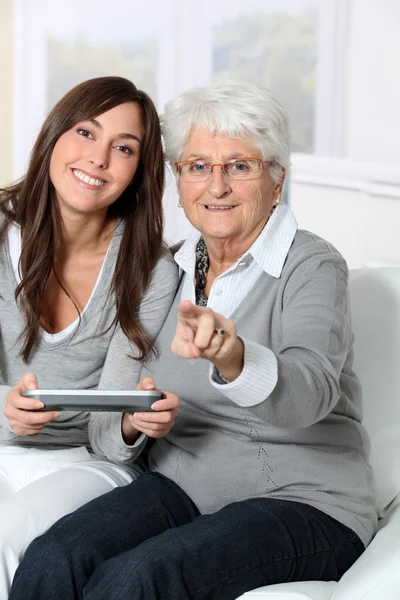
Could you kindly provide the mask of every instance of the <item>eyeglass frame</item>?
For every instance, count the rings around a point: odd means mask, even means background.
[[[205,179],[201,180],[196,180],[200,183],[207,181],[211,177],[213,170],[215,166],[220,166],[222,174],[230,180],[236,181],[240,181],[240,177],[239,179],[232,178],[226,173],[225,166],[237,162],[249,160],[254,160],[260,163],[262,168],[258,171],[259,175],[258,174],[254,177],[244,178],[241,180],[246,181],[257,179],[260,178],[266,164],[270,166],[275,162],[274,160],[266,161],[260,158],[252,157],[239,157],[225,163],[213,163],[206,161],[202,161],[204,165],[208,165],[211,169],[209,175]],[[179,171],[179,164],[185,164],[199,162],[202,160],[200,159],[184,160],[178,161],[174,163],[176,173],[181,174]],[[188,182],[195,182],[195,178],[191,181],[185,180]]]

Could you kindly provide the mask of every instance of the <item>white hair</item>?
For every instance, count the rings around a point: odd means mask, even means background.
[[[260,150],[265,161],[274,161],[269,170],[273,179],[279,183],[282,178],[282,167],[288,169],[290,165],[290,146],[291,132],[288,114],[280,102],[271,91],[248,83],[228,82],[212,84],[208,86],[192,88],[180,94],[165,105],[165,113],[160,117],[165,146],[166,156],[174,171],[174,163],[180,159],[193,128],[199,126],[211,134],[217,133],[230,138],[251,140]]]

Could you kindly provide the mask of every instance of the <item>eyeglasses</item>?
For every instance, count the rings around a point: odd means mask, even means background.
[[[175,163],[175,167],[176,171],[184,181],[191,182],[203,182],[208,180],[216,166],[220,167],[224,176],[231,180],[248,180],[260,178],[265,167],[271,165],[274,161],[264,161],[259,158],[248,158],[235,159],[224,163],[212,163],[201,160],[183,160]]]

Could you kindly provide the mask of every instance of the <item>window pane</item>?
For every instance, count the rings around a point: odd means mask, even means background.
[[[150,37],[117,46],[112,46],[99,42],[88,43],[82,37],[72,41],[58,39],[49,34],[47,41],[48,46],[47,97],[47,108],[49,109],[68,91],[78,83],[90,78],[111,74],[117,76],[122,76],[132,80],[138,88],[145,90],[152,98],[156,98],[157,90],[156,81],[157,63],[157,39]]]
[[[235,79],[262,84],[274,91],[290,114],[293,132],[292,151],[297,152],[312,152],[314,135],[315,97],[318,14],[317,2],[293,0],[289,3],[248,0],[244,7],[243,2],[223,0],[216,4],[218,8],[214,18],[213,35],[213,68],[214,78],[222,79]]]
[[[112,10],[107,2],[69,0],[68,13],[76,16],[69,21],[67,13],[63,13],[63,19],[59,19],[54,2],[48,2],[46,18],[47,29],[47,84],[46,103],[48,111],[68,91],[78,83],[90,78],[107,75],[122,76],[132,80],[138,88],[143,89],[153,98],[157,98],[157,66],[159,49],[158,44],[160,24],[159,14],[160,0],[152,0],[152,4],[146,8],[141,1],[132,1],[128,4],[120,0],[113,0]],[[140,23],[133,17],[140,10]],[[80,18],[76,19],[78,13]]]

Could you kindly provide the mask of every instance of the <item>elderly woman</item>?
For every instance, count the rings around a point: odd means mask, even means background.
[[[280,203],[283,180],[289,164],[290,128],[285,110],[270,92],[247,85],[229,84],[189,90],[167,104],[163,124],[167,155],[176,171],[181,205],[197,232],[174,254],[182,275],[173,307],[157,339],[159,359],[148,364],[140,376],[151,375],[159,387],[177,392],[182,404],[174,429],[165,438],[151,440],[140,464],[145,474],[129,485],[105,495],[58,522],[49,532],[31,545],[14,581],[10,600],[33,598],[81,598],[84,592],[86,600],[232,599],[257,586],[296,580],[338,580],[363,551],[373,535],[376,523],[367,436],[361,424],[361,388],[352,368],[353,358],[345,260],[329,243],[309,232],[299,230],[289,207]],[[123,416],[122,435],[128,437],[136,417]]]

